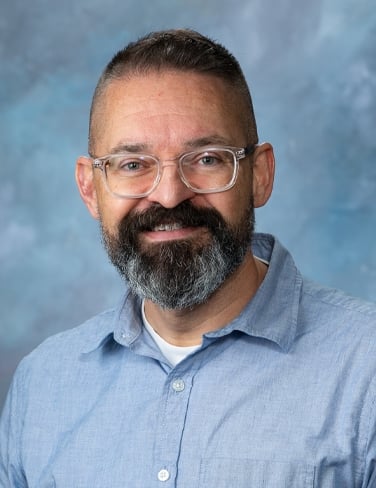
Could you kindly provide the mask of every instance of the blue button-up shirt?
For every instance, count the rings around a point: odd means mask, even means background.
[[[286,250],[270,236],[258,234],[253,239],[253,253],[269,262],[269,270],[260,288],[239,316],[225,327],[204,335],[202,347],[173,368],[165,359],[142,323],[140,301],[128,292],[120,307],[95,317],[76,329],[62,333],[48,340],[22,361],[15,375],[2,416],[0,432],[0,487],[5,488],[272,488],[333,488],[376,487],[376,307],[333,290],[325,289],[303,279]]]

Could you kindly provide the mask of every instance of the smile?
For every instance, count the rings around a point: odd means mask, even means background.
[[[170,231],[179,230],[183,228],[183,225],[180,223],[175,222],[177,223],[162,224],[158,225],[153,228],[153,231]]]

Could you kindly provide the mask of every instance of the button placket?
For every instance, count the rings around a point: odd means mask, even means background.
[[[181,371],[181,376],[176,369],[165,382],[165,396],[163,402],[163,406],[158,417],[159,428],[156,434],[155,452],[156,452],[155,460],[156,476],[162,486],[172,486],[174,485],[178,464],[179,452],[187,414],[187,410],[192,387],[192,376],[185,371]]]

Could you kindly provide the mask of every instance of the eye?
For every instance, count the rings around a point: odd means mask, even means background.
[[[129,161],[126,160],[119,163],[118,169],[122,170],[123,171],[129,171],[131,172],[139,170],[143,168],[143,166],[142,161],[138,160],[135,160]]]
[[[109,170],[115,173],[125,176],[143,174],[147,172],[155,166],[155,162],[151,160],[146,157],[140,157],[132,155],[118,155],[113,157],[109,161]]]
[[[220,159],[217,155],[211,154],[205,154],[197,158],[197,160],[198,164],[200,164],[204,166],[212,166],[220,163],[221,161],[221,157]]]

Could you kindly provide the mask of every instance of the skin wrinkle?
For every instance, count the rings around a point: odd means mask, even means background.
[[[186,141],[184,144],[184,152],[201,148],[207,146],[231,146],[231,141],[218,135],[213,134],[213,135],[205,137],[194,139],[190,141]],[[115,154],[125,152],[140,153],[144,154],[146,153],[152,156],[155,156],[149,152],[151,149],[147,143],[143,142],[121,141],[111,148],[108,154]],[[169,159],[163,159],[166,161],[173,161],[177,159],[182,153],[180,153],[175,156]],[[97,157],[102,157],[100,156],[94,156]]]

